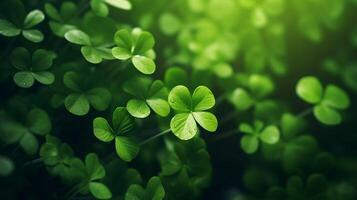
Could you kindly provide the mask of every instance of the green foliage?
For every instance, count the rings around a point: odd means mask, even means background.
[[[133,137],[131,136],[134,129],[135,123],[132,118],[124,107],[117,107],[113,113],[112,121],[113,129],[109,124],[105,118],[99,117],[95,118],[93,122],[93,127],[94,135],[100,140],[104,142],[112,142],[115,138],[115,148],[118,156],[125,161],[130,161],[136,157],[139,151],[139,146]]]
[[[140,200],[160,200],[164,199],[165,195],[165,191],[163,187],[159,177],[158,177],[153,176],[148,182],[146,188],[144,188],[140,185],[134,184],[129,187],[125,195],[125,200],[137,199]]]
[[[55,78],[54,74],[45,70],[48,70],[52,66],[53,60],[57,57],[53,52],[42,49],[37,49],[31,56],[27,49],[23,47],[19,47],[14,49],[11,55],[11,62],[14,68],[18,70],[15,74],[13,78],[14,82],[20,87],[24,88],[28,88],[33,85],[35,80],[43,84],[48,85],[52,84],[54,82]]]
[[[341,114],[337,111],[342,110],[349,108],[350,102],[348,95],[342,89],[337,86],[332,84],[328,85],[324,90],[321,84],[317,78],[309,76],[310,77],[305,77],[299,80],[296,89],[298,96],[306,102],[314,105],[313,110],[314,116],[322,123],[328,125],[335,125],[341,123],[342,119]]]
[[[215,115],[209,112],[205,111],[213,107],[215,103],[215,99],[213,94],[207,87],[203,86],[197,87],[191,96],[190,92],[187,87],[180,85],[173,88],[170,92],[168,97],[170,106],[178,113],[171,119],[170,125],[172,132],[179,138],[183,140],[188,140],[194,137],[198,132],[198,128],[196,123],[198,123],[201,127],[210,132],[213,132],[217,130],[218,123]]]

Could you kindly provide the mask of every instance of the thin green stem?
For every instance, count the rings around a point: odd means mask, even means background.
[[[165,130],[159,133],[154,135],[155,136],[150,137],[147,139],[141,142],[140,145],[141,146],[159,137],[164,135],[165,134],[170,132],[171,130],[172,129],[169,129]]]
[[[24,162],[24,166],[25,166],[38,163],[42,162],[42,158],[38,158],[33,160],[32,160],[25,163]]]
[[[301,118],[303,118],[312,113],[313,109],[311,108],[309,108],[305,110],[296,115],[296,117]]]

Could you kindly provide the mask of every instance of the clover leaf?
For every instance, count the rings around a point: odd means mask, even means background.
[[[82,85],[84,81],[82,77],[78,73],[71,71],[64,73],[63,79],[64,85],[71,90],[71,93],[65,98],[64,103],[67,110],[71,113],[80,116],[86,115],[89,111],[91,105],[95,110],[103,111],[108,108],[111,101],[111,93],[105,88],[100,87],[90,88],[86,88]]]
[[[136,77],[131,79],[124,83],[123,88],[125,92],[134,96],[136,98],[130,99],[127,103],[127,109],[129,113],[133,116],[137,118],[144,118],[150,115],[151,109],[158,115],[163,117],[167,116],[170,112],[170,107],[167,101],[168,91],[163,82],[159,80],[151,81],[153,80],[143,77]]]
[[[14,171],[15,167],[15,166],[12,160],[11,160],[7,157],[0,155],[0,176],[3,177],[8,176]]]
[[[130,185],[125,195],[125,200],[137,199],[138,200],[161,200],[165,198],[165,191],[163,186],[159,177],[153,176],[155,177],[150,178],[146,186],[146,188],[144,188],[140,185],[136,184]]]
[[[188,140],[192,138],[197,134],[198,130],[196,122],[203,128],[208,131],[212,132],[216,131],[218,124],[217,119],[214,114],[209,112],[205,111],[213,107],[215,103],[215,99],[213,93],[207,87],[203,86],[197,87],[191,96],[190,92],[186,86],[180,85],[173,88],[170,92],[168,97],[171,108],[175,110],[177,113],[171,120],[170,125],[172,132],[179,138],[183,140]]]
[[[0,127],[0,131],[2,135],[1,139],[7,144],[19,143],[19,144],[27,154],[32,155],[36,154],[38,150],[39,146],[38,141],[35,135],[44,135],[48,134],[51,130],[51,122],[49,117],[45,111],[38,108],[34,108],[28,112],[26,116],[26,120],[23,122],[19,122],[14,120],[7,116],[1,119],[3,123],[2,127]]]
[[[18,27],[14,24],[4,19],[0,19],[0,34],[5,36],[8,37],[12,37],[20,35],[22,33],[23,37],[30,41],[37,43],[42,41],[44,37],[43,33],[36,29],[32,29],[34,26],[42,22],[45,18],[45,17],[42,11],[38,10],[34,10],[30,12],[29,12],[25,18],[21,27]]]
[[[313,110],[314,116],[322,123],[328,125],[336,125],[341,123],[342,119],[341,114],[337,111],[342,110],[349,108],[350,101],[348,96],[342,89],[335,85],[329,84],[324,90],[319,80],[315,77],[307,76],[300,79],[296,87],[296,92],[299,97],[303,100],[310,104],[314,104]]]
[[[25,88],[29,88],[34,84],[35,80],[43,84],[48,85],[53,84],[55,77],[53,73],[46,71],[52,66],[53,60],[57,57],[53,52],[42,49],[38,49],[30,56],[29,52],[26,48],[22,47],[17,47],[19,48],[14,49],[11,55],[11,62],[14,68],[18,70],[15,74],[13,78],[14,82],[20,87]]]
[[[131,135],[134,128],[135,124],[132,118],[124,107],[117,107],[113,113],[112,122],[112,126],[110,126],[108,122],[105,118],[99,117],[95,118],[93,122],[93,131],[95,136],[100,140],[104,142],[112,142],[115,138],[115,146],[117,154],[123,160],[128,162],[134,159],[137,155],[139,151],[139,146],[135,140],[133,139]]]
[[[63,2],[60,8],[60,10],[57,10],[52,4],[48,3],[45,4],[45,11],[48,16],[52,19],[49,23],[49,25],[51,29],[54,34],[60,37],[64,37],[65,33],[71,30],[76,29],[77,24],[77,19],[75,18],[77,10],[77,5],[72,2],[68,1],[64,1],[66,2]]]
[[[130,2],[127,0],[91,0],[90,5],[95,14],[101,17],[105,17],[108,16],[109,12],[109,8],[108,8],[107,4],[114,7],[125,10],[130,10],[132,6]]]
[[[40,156],[46,166],[57,167],[60,165],[69,165],[69,161],[70,159],[73,155],[73,151],[69,145],[65,143],[61,143],[56,137],[50,135],[46,135],[46,142],[41,146],[40,151]]]
[[[112,39],[111,39],[115,32],[116,28],[114,21],[108,18],[97,17],[89,13],[85,17],[81,28],[71,30],[65,33],[64,37],[68,41],[74,44],[81,46],[81,52],[85,59],[89,62],[95,64],[101,63],[104,60],[110,60],[115,59],[111,53]]]
[[[288,198],[297,199],[304,199],[309,198],[320,199],[324,199],[326,190],[327,190],[327,181],[325,177],[321,174],[311,174],[307,179],[305,184],[303,180],[301,177],[297,176],[293,176],[289,178],[287,183],[286,186],[286,191]]]
[[[264,124],[260,121],[254,121],[254,126],[244,123],[242,123],[239,127],[240,131],[246,134],[241,138],[241,139],[240,143],[241,147],[246,153],[250,154],[255,153],[258,149],[259,145],[259,141],[262,141],[263,143],[270,144],[274,144],[278,142],[280,137],[280,133],[279,129],[275,126],[271,125],[264,127]]]
[[[150,51],[151,53],[155,42],[153,36],[149,32],[143,31],[139,29],[133,29],[131,33],[127,29],[123,29],[116,32],[114,36],[114,41],[117,46],[112,49],[112,53],[114,57],[120,60],[124,60],[131,59],[132,62],[135,68],[144,74],[151,74],[155,72],[156,66],[152,58],[149,57]]]

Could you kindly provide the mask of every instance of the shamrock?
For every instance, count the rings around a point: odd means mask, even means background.
[[[125,200],[130,200],[134,199],[139,200],[160,200],[164,199],[165,195],[165,191],[163,186],[159,177],[153,176],[148,182],[146,188],[144,188],[140,185],[136,184],[130,185],[125,195]]]
[[[151,79],[143,77],[136,77],[131,79],[124,83],[123,87],[124,91],[134,96],[136,98],[130,99],[127,103],[127,109],[130,114],[135,117],[140,118],[144,118],[150,115],[151,109],[160,116],[164,117],[168,115],[170,111],[170,107],[167,101],[168,91],[163,82],[159,80],[152,81]]]
[[[38,108],[34,108],[27,113],[26,118],[24,123],[19,122],[12,119],[5,115],[4,116],[0,116],[0,120],[2,125],[0,128],[0,133],[2,133],[1,139],[7,144],[12,144],[18,142],[19,144],[27,154],[32,155],[36,154],[39,146],[38,141],[35,135],[41,135],[43,136],[47,134],[51,131],[51,122],[49,117],[45,111]]]
[[[296,92],[299,97],[306,102],[315,106],[313,108],[313,113],[317,120],[324,124],[329,125],[336,125],[341,123],[342,119],[341,114],[337,111],[342,110],[349,108],[350,101],[348,96],[342,89],[335,85],[331,84],[327,85],[327,86],[324,90],[319,80],[312,76],[307,76],[300,79],[296,87]]]
[[[85,115],[89,112],[90,108],[90,104],[95,110],[103,111],[108,108],[111,101],[111,93],[106,89],[101,87],[89,88],[86,87],[86,81],[82,75],[81,77],[78,73],[71,71],[64,73],[63,79],[64,85],[72,91],[65,99],[64,102],[66,109],[73,114],[80,116]]]
[[[152,49],[155,42],[153,36],[148,32],[140,30],[142,29],[134,28],[131,33],[125,29],[117,31],[114,36],[114,41],[117,46],[112,49],[112,53],[114,57],[120,60],[124,60],[131,59],[132,62],[135,68],[144,74],[151,74],[155,72],[156,66],[152,58],[148,57],[150,53],[154,52]]]
[[[55,53],[42,49],[37,49],[31,56],[29,52],[26,48],[22,47],[17,47],[19,48],[14,49],[11,55],[11,62],[14,67],[20,71],[16,73],[13,78],[14,82],[20,87],[24,88],[28,88],[33,85],[35,80],[43,84],[48,85],[52,84],[55,80],[55,76],[51,72],[45,71],[52,66],[53,61],[56,57]]]
[[[215,99],[213,94],[208,88],[204,86],[200,86],[196,88],[191,96],[190,92],[186,86],[180,85],[173,88],[170,92],[168,97],[170,106],[178,113],[171,119],[170,126],[173,133],[179,138],[183,140],[188,140],[192,138],[197,134],[198,130],[196,122],[203,128],[208,131],[212,132],[216,131],[218,124],[217,119],[214,114],[209,112],[205,111],[213,107],[215,103]]]
[[[66,32],[64,36],[66,40],[70,42],[81,46],[81,52],[85,59],[89,62],[94,64],[98,64],[104,60],[110,60],[114,59],[110,49],[112,45],[112,37],[116,29],[114,21],[108,18],[97,17],[90,13],[88,13],[83,20],[82,29],[74,29]]]
[[[311,174],[307,179],[305,184],[303,180],[301,177],[297,176],[293,176],[289,178],[287,183],[286,186],[286,194],[288,198],[286,199],[326,199],[327,183],[327,181],[324,175],[320,174]]]
[[[242,123],[239,127],[239,128],[241,132],[246,133],[241,139],[240,143],[241,147],[246,153],[251,154],[256,152],[259,146],[259,140],[267,144],[274,144],[278,142],[279,141],[280,133],[279,129],[275,126],[274,125],[270,125],[265,127],[264,126],[263,122],[257,120],[257,121],[254,122],[254,127],[248,124],[244,123]]]
[[[125,161],[130,161],[136,157],[139,151],[139,147],[135,140],[130,136],[134,128],[135,124],[132,118],[124,107],[117,107],[113,113],[112,122],[113,128],[109,125],[108,121],[104,118],[100,117],[95,118],[93,122],[93,131],[95,136],[100,140],[104,142],[110,142],[115,138],[115,145],[116,151],[118,156]]]
[[[108,199],[112,198],[112,194],[108,187],[104,184],[97,181],[105,177],[106,173],[105,169],[99,161],[98,156],[94,153],[88,153],[85,159],[85,163],[78,159],[73,159],[71,165],[72,170],[78,174],[81,179],[78,185],[78,191],[82,194],[88,194],[89,191],[96,199]]]
[[[51,173],[55,175],[59,175],[65,179],[69,179],[70,178],[65,176],[68,175],[68,167],[70,164],[71,160],[73,156],[73,151],[71,147],[67,144],[65,143],[61,143],[61,141],[55,137],[50,135],[46,135],[46,142],[41,146],[40,151],[40,157],[45,165],[46,165]]]
[[[109,12],[109,8],[108,8],[107,4],[114,7],[125,10],[130,10],[132,6],[130,2],[127,0],[91,0],[90,5],[95,14],[101,17],[105,17],[108,16]]]
[[[22,33],[23,37],[27,38],[26,39],[36,43],[40,42],[44,39],[43,33],[36,29],[30,29],[41,22],[45,19],[45,17],[42,11],[38,10],[34,10],[30,12],[29,12],[25,18],[21,27],[17,26],[9,21],[8,21],[4,19],[0,19],[0,34],[5,36],[8,37],[12,37],[17,36]]]
[[[228,93],[228,99],[233,105],[237,110],[242,111],[246,110],[250,108],[257,102],[268,95],[272,93],[274,89],[274,85],[270,78],[267,77],[262,75],[254,74],[250,75],[247,79],[246,77],[241,77],[245,80],[242,80],[246,86],[249,90],[248,92],[246,89],[241,88],[237,88],[233,90],[229,95]]]
[[[51,29],[54,34],[60,37],[64,37],[65,33],[76,28],[77,20],[75,17],[77,14],[77,7],[75,3],[68,1],[64,1],[66,2],[63,2],[59,11],[55,8],[52,4],[48,3],[45,4],[45,11],[48,16],[52,19],[49,23],[49,25]]]

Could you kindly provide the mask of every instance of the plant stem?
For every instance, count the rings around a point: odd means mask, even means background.
[[[150,137],[142,142],[140,143],[140,147],[141,146],[159,137],[171,131],[171,129],[166,129],[168,130],[165,130],[151,137]]]
[[[37,163],[42,162],[42,158],[39,158],[32,160],[25,163],[24,162],[24,166],[27,166],[28,165]]]
[[[296,115],[296,117],[301,118],[303,118],[312,113],[313,109],[311,108],[309,108],[305,110]]]

